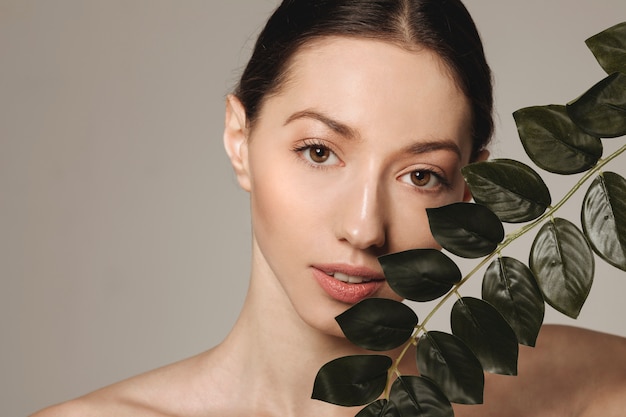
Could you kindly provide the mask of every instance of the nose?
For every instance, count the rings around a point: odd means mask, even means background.
[[[387,230],[385,215],[385,203],[383,193],[376,180],[362,181],[357,185],[353,184],[352,191],[344,195],[344,201],[339,204],[336,227],[337,238],[347,242],[356,249],[382,248],[385,244]]]

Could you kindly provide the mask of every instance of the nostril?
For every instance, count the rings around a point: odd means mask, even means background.
[[[364,219],[357,225],[345,229],[345,240],[354,247],[359,249],[380,248],[384,246],[386,241],[385,230],[382,222],[380,222],[378,218],[371,218]]]

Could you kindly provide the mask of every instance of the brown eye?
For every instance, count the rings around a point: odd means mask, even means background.
[[[304,146],[294,149],[300,156],[303,159],[311,165],[315,167],[341,166],[341,161],[336,154],[330,147],[320,143],[316,143],[306,144],[305,142]]]
[[[419,187],[424,187],[428,185],[431,181],[432,179],[432,173],[428,171],[413,171],[410,175],[411,182],[415,185]]]
[[[331,151],[327,148],[319,146],[310,147],[308,152],[310,158],[312,162],[321,164],[325,162],[329,159],[331,155]]]
[[[449,186],[444,177],[428,169],[418,169],[407,173],[406,173],[399,177],[399,180],[416,188],[425,191],[433,191],[440,190],[442,186]]]

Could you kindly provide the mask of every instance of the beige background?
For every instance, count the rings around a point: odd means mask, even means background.
[[[221,145],[224,94],[232,87],[248,55],[252,38],[276,2],[272,0],[201,1],[191,0],[0,0],[0,378],[0,415],[22,416],[50,403],[65,400],[126,377],[205,350],[221,340],[235,320],[247,287],[249,240],[247,196],[237,189]],[[582,41],[587,37],[626,18],[625,0],[559,1],[466,0],[483,35],[489,59],[496,75],[498,129],[495,155],[525,159],[509,114],[517,108],[537,104],[566,103],[604,76]],[[595,286],[577,324],[626,335],[624,298],[626,274],[599,262]],[[550,178],[555,201],[573,179]],[[573,323],[549,308],[546,322]],[[506,253],[527,260],[527,244]],[[578,201],[567,206],[568,216],[578,221]],[[626,176],[623,159],[608,168]],[[447,312],[437,317],[439,328],[446,328]],[[477,279],[464,293],[477,296]],[[422,318],[427,307],[416,306]]]

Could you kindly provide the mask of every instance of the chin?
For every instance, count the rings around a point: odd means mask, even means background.
[[[322,295],[313,302],[314,297],[309,296],[306,301],[300,300],[303,303],[293,303],[297,314],[303,322],[320,335],[330,336],[334,338],[338,338],[349,343],[335,318],[353,306],[354,304],[342,302],[331,298],[326,295]],[[369,298],[382,298],[393,299],[397,301],[402,301],[402,298],[395,293],[386,283],[376,294]]]
[[[321,335],[330,336],[347,340],[335,318],[352,306],[332,300],[326,300],[326,302],[320,302],[308,311],[299,311],[298,313],[303,322],[313,330]]]
[[[327,326],[326,328],[320,329],[324,334],[347,341],[347,340],[341,329],[337,323],[335,321],[334,325]]]

